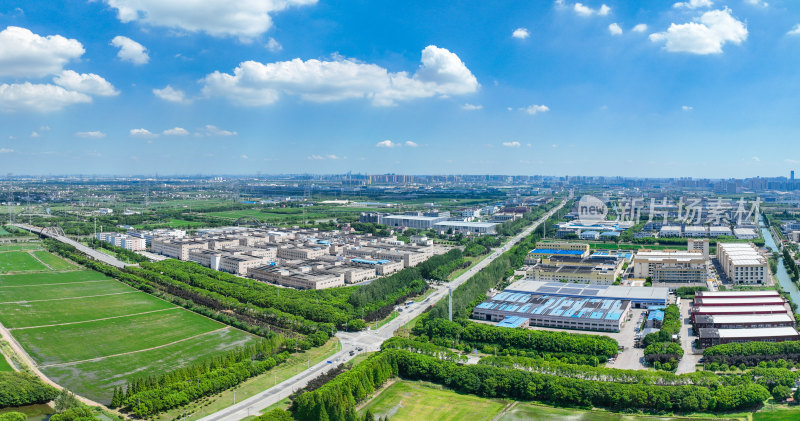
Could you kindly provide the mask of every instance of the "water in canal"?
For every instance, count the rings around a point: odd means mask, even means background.
[[[794,303],[800,304],[800,290],[797,286],[791,279],[783,263],[783,258],[780,256],[778,263],[777,277],[782,288],[789,293]],[[780,251],[773,237],[771,232],[767,227],[763,217],[761,217],[761,231],[765,242],[765,246],[771,249],[771,251]]]

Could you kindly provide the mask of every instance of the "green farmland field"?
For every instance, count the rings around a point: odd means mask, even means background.
[[[24,244],[12,244],[0,245],[0,252],[9,251],[37,250],[42,248],[38,244],[34,243],[26,243]]]
[[[2,353],[0,353],[0,372],[7,372],[14,371],[13,369],[6,359]]]
[[[0,304],[10,302],[27,301],[50,300],[60,306],[65,305],[80,305],[80,302],[67,303],[65,299],[132,292],[138,291],[137,290],[114,280],[105,280],[107,281],[58,284],[42,285],[19,287],[8,287],[0,288]]]
[[[93,321],[75,324],[15,330],[13,334],[31,356],[41,365],[60,364],[137,351],[167,344],[204,333],[223,328],[218,322],[202,317],[175,306],[174,310],[143,314],[126,317]]]
[[[217,330],[174,344],[141,352],[122,355],[74,364],[41,368],[44,374],[56,382],[83,396],[87,396],[102,402],[109,402],[112,396],[113,387],[122,385],[127,381],[145,375],[158,374],[177,369],[195,360],[208,358],[234,348],[254,342],[254,336],[226,326],[223,330]]]
[[[363,408],[362,413],[370,409],[376,418],[387,416],[393,421],[414,420],[439,421],[450,420],[490,420],[502,411],[510,402],[504,400],[486,399],[470,395],[462,395],[446,389],[425,383],[419,382],[397,381],[383,391]]]
[[[0,304],[0,323],[10,329],[57,324],[72,323],[121,316],[120,309],[124,309],[124,314],[134,314],[174,308],[173,304],[157,299],[143,292],[134,292],[136,293],[94,297],[80,299],[80,306],[70,305],[65,302],[55,306],[52,301],[41,301],[12,304]]]
[[[93,271],[74,270],[63,272],[54,271],[0,275],[0,320],[45,374],[60,384],[88,398],[108,403],[114,388],[143,375],[157,375],[201,359],[208,358],[257,340],[255,336],[232,328],[169,303]],[[72,264],[42,250],[43,260],[54,269],[77,269]],[[14,251],[0,254],[18,253],[30,256],[27,252]],[[43,271],[48,270],[37,261]]]
[[[43,271],[48,269],[30,254],[24,251],[9,251],[0,253],[0,273],[35,271]]]
[[[75,270],[76,266],[59,257],[48,252],[43,250],[39,251],[33,251],[32,254],[42,262],[47,265],[51,268],[56,271]]]
[[[40,285],[69,283],[102,280],[109,280],[106,276],[97,272],[86,270],[81,271],[74,271],[55,274],[51,273],[40,273],[22,274],[4,275],[0,276],[0,292],[3,287],[17,286]]]

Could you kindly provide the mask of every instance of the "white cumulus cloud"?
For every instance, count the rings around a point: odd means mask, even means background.
[[[525,39],[529,37],[530,36],[529,31],[525,28],[521,27],[516,29],[515,29],[512,34],[513,39],[514,38],[521,39]]]
[[[418,145],[418,144],[412,141],[408,141],[404,142],[405,146],[410,147],[417,147]]]
[[[0,84],[0,110],[7,111],[27,110],[31,111],[44,112],[56,111],[70,105],[82,103],[89,103],[92,101],[91,97],[83,93],[67,90],[62,87],[50,84],[33,84],[28,82],[17,84]]]
[[[516,141],[511,141],[509,142],[502,142],[502,146],[507,147],[515,148],[519,148],[521,146],[520,142]]]
[[[112,46],[119,48],[117,55],[120,60],[129,61],[137,65],[145,64],[149,62],[149,56],[145,47],[141,44],[125,36],[116,36],[111,42]]]
[[[84,132],[77,132],[76,131],[75,136],[83,138],[88,138],[97,139],[105,137],[107,135],[103,132],[99,131],[86,131]]]
[[[701,55],[714,54],[719,54],[723,52],[723,46],[728,42],[738,45],[747,39],[748,33],[744,23],[733,17],[730,10],[726,8],[722,10],[707,11],[693,22],[678,24],[673,23],[666,31],[650,34],[651,41],[665,44],[664,49],[670,52],[684,52]]]
[[[647,31],[648,27],[646,24],[642,23],[635,25],[632,29],[633,32],[642,33]]]
[[[186,129],[179,127],[174,127],[176,128],[168,129],[163,131],[162,134],[166,136],[186,136],[190,134]]]
[[[143,128],[138,128],[140,129],[131,129],[130,132],[130,136],[134,137],[143,138],[153,138],[158,136],[159,135],[155,134],[148,130]]]
[[[0,76],[23,77],[40,77],[59,73],[63,68],[65,64],[82,56],[85,51],[82,45],[79,41],[58,35],[52,35],[44,37],[36,34],[25,28],[10,26],[0,32]]]
[[[800,24],[796,24],[791,30],[787,32],[787,35],[800,35]]]
[[[186,98],[185,93],[181,90],[176,89],[168,85],[161,89],[153,89],[154,95],[161,99],[172,102],[181,103],[187,103],[191,101]]]
[[[390,140],[383,140],[385,141],[381,141],[376,144],[376,147],[385,148],[391,148],[398,147],[401,145],[398,143],[396,143]]]
[[[14,151],[14,149],[6,148],[0,148],[0,154],[6,154],[13,153]]]
[[[745,2],[751,5],[756,6],[764,7],[768,7],[769,5],[770,4],[765,1],[761,0],[745,0]]]
[[[710,0],[690,0],[686,2],[678,2],[673,4],[673,8],[685,8],[689,9],[706,8],[711,7],[714,3]]]
[[[693,110],[693,108],[692,106],[684,105],[680,108],[684,111],[689,111]]]
[[[611,13],[611,8],[604,4],[602,4],[600,8],[594,9],[579,2],[574,4],[573,9],[578,15],[585,16],[590,16],[594,15],[605,16]]]
[[[612,35],[620,35],[624,32],[623,31],[619,24],[615,23],[611,23],[608,27],[609,33]]]
[[[520,109],[523,111],[531,115],[536,115],[536,114],[550,111],[549,107],[545,105],[530,105],[530,106]]]
[[[283,46],[276,40],[274,38],[270,37],[268,41],[265,45],[266,48],[270,51],[274,53],[278,52],[283,50]]]
[[[91,73],[81,74],[71,70],[63,70],[61,74],[54,78],[54,82],[58,85],[71,90],[87,94],[99,96],[114,96],[119,94],[112,84],[99,75]]]
[[[221,129],[216,126],[212,125],[207,125],[198,133],[201,135],[209,136],[226,137],[236,136],[239,134],[235,131],[232,131]]]
[[[105,0],[111,7],[117,9],[118,19],[124,23],[137,21],[150,26],[165,27],[190,32],[203,32],[216,37],[233,36],[246,40],[254,38],[266,32],[272,25],[271,14],[290,7],[315,4],[317,0],[242,0],[238,1],[228,0],[180,0]]]
[[[483,108],[483,106],[482,105],[478,105],[466,103],[461,107],[464,110],[470,111],[479,110]]]
[[[215,72],[206,76],[203,89],[204,95],[224,97],[237,104],[248,106],[268,105],[277,101],[281,95],[296,95],[305,101],[326,102],[353,99],[369,99],[375,106],[391,106],[400,101],[437,96],[448,96],[474,93],[479,87],[477,80],[457,55],[446,49],[431,45],[422,50],[421,65],[413,75],[403,71],[392,73],[379,66],[337,56],[328,61],[312,59],[304,61],[300,59],[265,64],[253,61],[242,62],[231,74]]]

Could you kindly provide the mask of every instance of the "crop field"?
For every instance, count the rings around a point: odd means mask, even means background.
[[[0,237],[4,236],[8,236],[12,234],[6,230],[3,226],[0,226]]]
[[[43,250],[30,252],[38,259],[43,263],[51,268],[53,271],[58,271],[74,270],[78,268],[73,264],[59,257],[48,252]]]
[[[32,243],[25,243],[21,244],[10,244],[0,245],[0,252],[11,251],[34,250],[39,250],[42,248],[38,244]]]
[[[600,410],[589,411],[576,409],[562,408],[558,408],[547,406],[521,402],[507,410],[499,419],[499,421],[555,421],[567,419],[577,421],[709,421],[738,420],[743,418],[735,417],[728,417],[724,416],[709,418],[690,416],[692,417],[673,416],[655,416],[645,415],[623,414],[614,413]]]
[[[101,402],[110,403],[113,388],[141,375],[154,375],[173,370],[198,359],[207,358],[255,341],[256,337],[199,315],[128,286],[94,271],[80,270],[61,272],[53,270],[47,272],[0,275],[0,321],[48,377],[79,394]],[[42,250],[46,257],[39,257],[54,269],[77,268],[72,264]],[[31,256],[28,252],[13,252]]]
[[[13,369],[6,359],[2,353],[0,353],[0,372],[7,372],[14,371]]]
[[[49,269],[29,253],[25,251],[7,251],[5,252],[0,252],[0,273],[18,272],[37,271],[43,271]]]
[[[470,395],[464,395],[432,385],[420,382],[398,381],[384,390],[361,410],[362,414],[369,408],[376,418],[387,416],[393,420],[421,420],[432,421],[457,419],[462,420],[491,420],[511,402],[503,400],[486,399]]]

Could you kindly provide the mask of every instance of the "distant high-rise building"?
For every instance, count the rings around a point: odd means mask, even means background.
[[[790,172],[790,181],[794,181],[795,179],[795,172],[796,171],[792,170]]]

